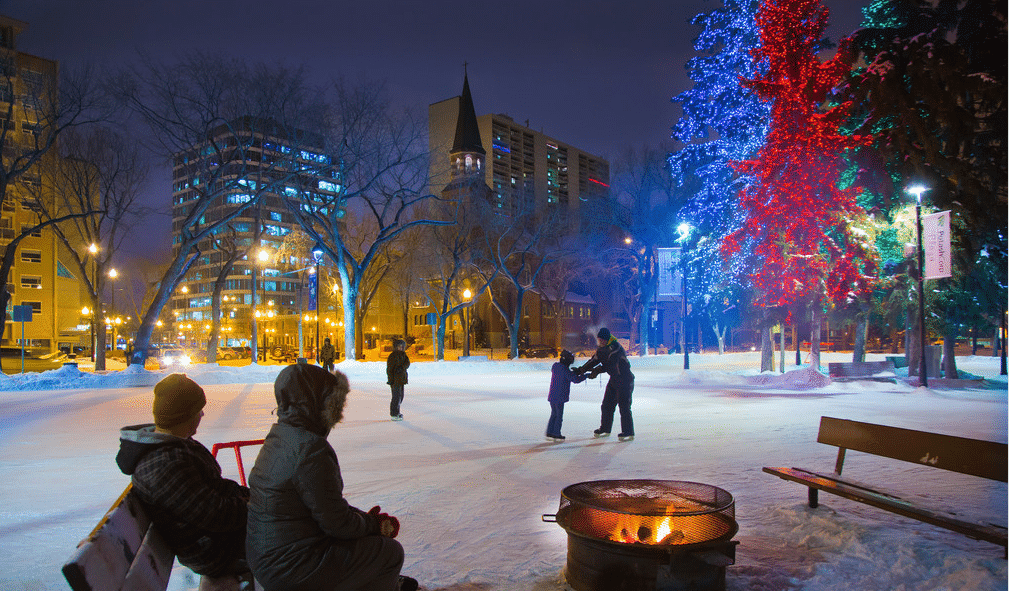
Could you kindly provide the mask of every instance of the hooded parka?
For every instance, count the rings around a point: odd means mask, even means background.
[[[328,397],[346,395],[346,378],[339,374],[344,384],[338,384],[338,377],[318,366],[297,364],[282,370],[275,383],[278,419],[267,436],[248,479],[251,493],[248,518],[247,559],[257,581],[268,591],[292,591],[324,589],[382,589],[384,584],[371,585],[370,581],[396,580],[403,561],[402,547],[394,540],[380,536],[378,518],[350,505],[343,496],[343,482],[337,456],[326,438],[331,427],[324,416]]]

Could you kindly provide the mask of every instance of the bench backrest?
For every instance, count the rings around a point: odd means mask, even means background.
[[[175,557],[151,523],[138,498],[132,492],[129,485],[123,493],[88,537],[81,542],[73,556],[63,567],[63,573],[73,591],[164,591],[167,587]]]
[[[886,374],[895,375],[895,365],[890,359],[885,361],[878,361],[858,362],[842,363],[834,362],[828,363],[828,368],[830,377],[870,377],[877,374]]]
[[[841,419],[823,416],[821,420],[817,441],[821,443],[904,461],[1005,482],[1009,471],[1009,455],[1006,444]]]

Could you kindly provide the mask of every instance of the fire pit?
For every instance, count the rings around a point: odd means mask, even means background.
[[[736,542],[730,541],[738,530],[734,517],[734,502],[731,494],[717,487],[692,482],[653,480],[609,480],[578,483],[564,488],[557,515],[543,515],[544,521],[555,521],[568,532],[568,554],[565,574],[568,584],[577,591],[636,591],[725,590],[725,567],[734,563]]]

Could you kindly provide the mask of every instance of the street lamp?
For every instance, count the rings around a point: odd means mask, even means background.
[[[320,346],[319,335],[320,330],[319,319],[319,313],[321,306],[321,264],[324,252],[324,248],[321,242],[317,241],[312,250],[313,258],[315,262],[315,277],[316,287],[315,285],[316,305],[315,356],[316,362],[321,364],[319,357]]]
[[[463,356],[467,358],[470,354],[470,307],[469,302],[472,297],[472,292],[467,287],[462,295],[467,304],[464,308],[464,330],[465,334],[464,339]]]
[[[923,287],[924,273],[924,259],[921,214],[921,194],[929,189],[921,185],[914,185],[907,189],[908,193],[915,195],[916,199],[916,223],[917,245],[917,259],[918,273],[917,282],[918,286],[919,336],[921,353],[919,363],[919,373],[922,386],[928,387],[927,379],[926,348],[925,334],[924,295]]]
[[[689,370],[689,347],[687,339],[687,274],[686,251],[690,234],[693,228],[688,222],[681,222],[677,228],[679,237],[676,241],[681,243],[681,277],[683,306],[682,313],[682,336],[684,355],[684,361],[683,370]]]

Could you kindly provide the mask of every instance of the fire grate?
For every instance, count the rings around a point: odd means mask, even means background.
[[[625,544],[670,545],[692,545],[731,539],[738,530],[735,518],[733,497],[727,491],[707,484],[679,481],[645,480],[605,480],[585,482],[568,486],[563,490],[556,520],[563,527],[593,538]]]

